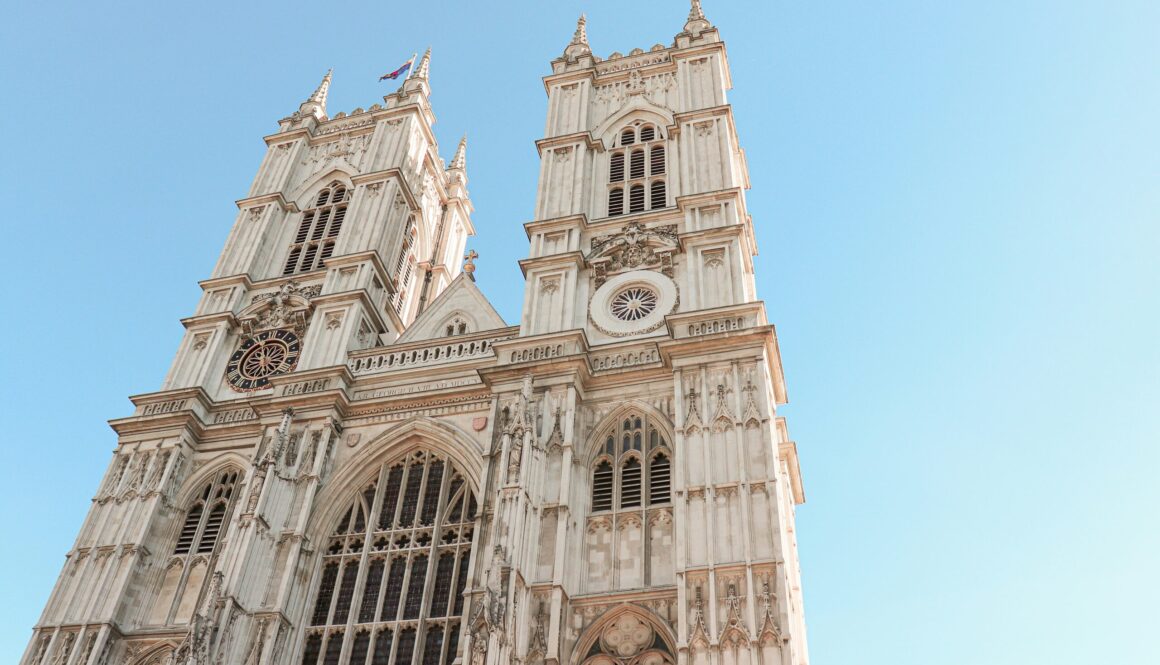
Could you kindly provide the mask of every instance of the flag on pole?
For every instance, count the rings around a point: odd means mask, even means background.
[[[405,74],[411,67],[414,61],[415,57],[414,54],[411,59],[395,70],[380,77],[379,81],[390,79],[393,80]]]

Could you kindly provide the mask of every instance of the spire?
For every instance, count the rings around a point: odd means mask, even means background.
[[[686,23],[684,29],[685,32],[696,35],[712,26],[706,18],[701,6],[700,0],[691,0],[691,9]]]
[[[315,115],[320,118],[326,117],[326,105],[327,97],[332,78],[333,69],[330,69],[325,75],[317,88],[306,101],[301,104],[299,111],[303,114],[310,114]]]
[[[465,133],[459,143],[456,151],[449,167],[451,169],[465,170],[466,148],[466,144],[467,138]]]
[[[412,78],[416,78],[427,79],[429,75],[429,67],[430,61],[431,49],[429,46],[421,59],[417,67],[414,71]]]
[[[588,46],[588,40],[586,30],[586,16],[582,13],[577,22],[577,27],[572,40],[570,44]]]
[[[564,52],[564,56],[569,59],[574,59],[580,56],[591,54],[586,31],[586,16],[582,13],[577,22],[577,26],[572,39],[569,43]]]

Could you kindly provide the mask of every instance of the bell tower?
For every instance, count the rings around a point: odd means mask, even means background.
[[[745,196],[750,182],[728,94],[732,85],[725,44],[696,0],[673,42],[600,57],[591,50],[587,17],[581,16],[572,37],[544,80],[547,107],[534,218],[524,225],[531,245],[521,265],[526,281],[519,338],[497,343],[497,367],[480,372],[505,406],[504,428],[492,457],[497,491],[484,499],[496,522],[483,543],[494,575],[477,602],[514,604],[527,609],[513,629],[481,619],[469,621],[469,649],[480,654],[479,665],[514,662],[598,665],[650,662],[686,665],[801,665],[808,662],[794,522],[795,506],[805,501],[795,446],[776,408],[787,400],[776,334],[756,293],[753,258],[758,250]]]
[[[528,224],[532,251],[524,263],[527,280],[524,335],[583,327],[593,342],[660,333],[666,314],[756,302],[752,257],[757,253],[752,224],[745,206],[746,167],[726,93],[731,85],[725,46],[697,4],[671,48],[659,44],[602,59],[590,53],[584,16],[563,55],[552,62],[552,74],[544,79],[548,98],[547,133],[537,144],[541,165],[535,219]]]
[[[260,363],[279,370],[314,370],[343,364],[347,353],[394,341],[458,274],[467,237],[473,234],[466,171],[466,139],[461,141],[449,165],[440,158],[432,129],[429,49],[400,88],[369,108],[327,115],[327,98],[333,76],[330,71],[294,114],[279,121],[279,132],[266,137],[267,151],[246,197],[238,201],[239,214],[211,278],[202,282],[204,293],[195,315],[182,321],[188,330],[164,385],[166,389],[200,388],[216,399],[236,398],[238,389],[249,391],[266,387]],[[297,345],[272,340],[269,352],[241,349],[238,342],[266,329],[286,330]]]

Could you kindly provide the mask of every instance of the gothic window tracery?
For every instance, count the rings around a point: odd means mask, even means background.
[[[350,195],[345,186],[338,182],[334,182],[319,192],[312,207],[304,212],[284,266],[283,275],[288,275],[312,271],[324,267],[326,261],[332,254],[335,242],[342,228]]]
[[[381,468],[378,479],[366,487],[344,515],[325,549],[303,653],[302,665],[449,665],[456,658],[476,507],[475,497],[465,479],[449,460],[428,452],[418,451]]]
[[[666,180],[666,158],[664,138],[659,129],[652,125],[639,121],[622,130],[618,138],[617,149],[610,154],[609,169],[608,216],[632,214],[665,207],[667,199]]]
[[[207,578],[213,558],[220,548],[220,541],[236,502],[236,488],[240,474],[236,469],[227,469],[217,473],[204,487],[187,509],[171,556],[162,575],[161,587],[148,621],[154,625],[188,622],[201,588]]]
[[[632,412],[622,418],[606,432],[601,450],[592,467],[592,511],[596,513],[610,511],[640,511],[652,506],[667,504],[671,502],[671,451],[663,433],[654,421]]]

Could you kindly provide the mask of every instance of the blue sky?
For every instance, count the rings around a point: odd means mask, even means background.
[[[1160,582],[1160,434],[1158,222],[1160,207],[1160,4],[1153,2],[730,2],[705,0],[705,10],[727,41],[733,75],[732,101],[753,180],[748,202],[757,229],[759,290],[778,329],[791,402],[781,410],[799,447],[808,499],[797,513],[813,664],[1160,663],[1154,623]],[[291,6],[286,3],[10,3],[0,30],[0,80],[6,141],[0,176],[7,283],[0,304],[0,388],[5,422],[0,522],[0,661],[18,660],[116,443],[104,420],[131,413],[126,396],[158,389],[192,310],[265,149],[261,140],[335,67],[330,113],[371,105],[392,88],[375,79],[431,44],[433,101],[445,158],[466,130],[480,284],[509,323],[519,320],[518,260],[527,252],[521,225],[532,212],[545,101],[540,78],[571,36],[577,13],[588,12],[590,41],[598,55],[669,42],[683,24],[688,4],[672,2],[364,3]]]

